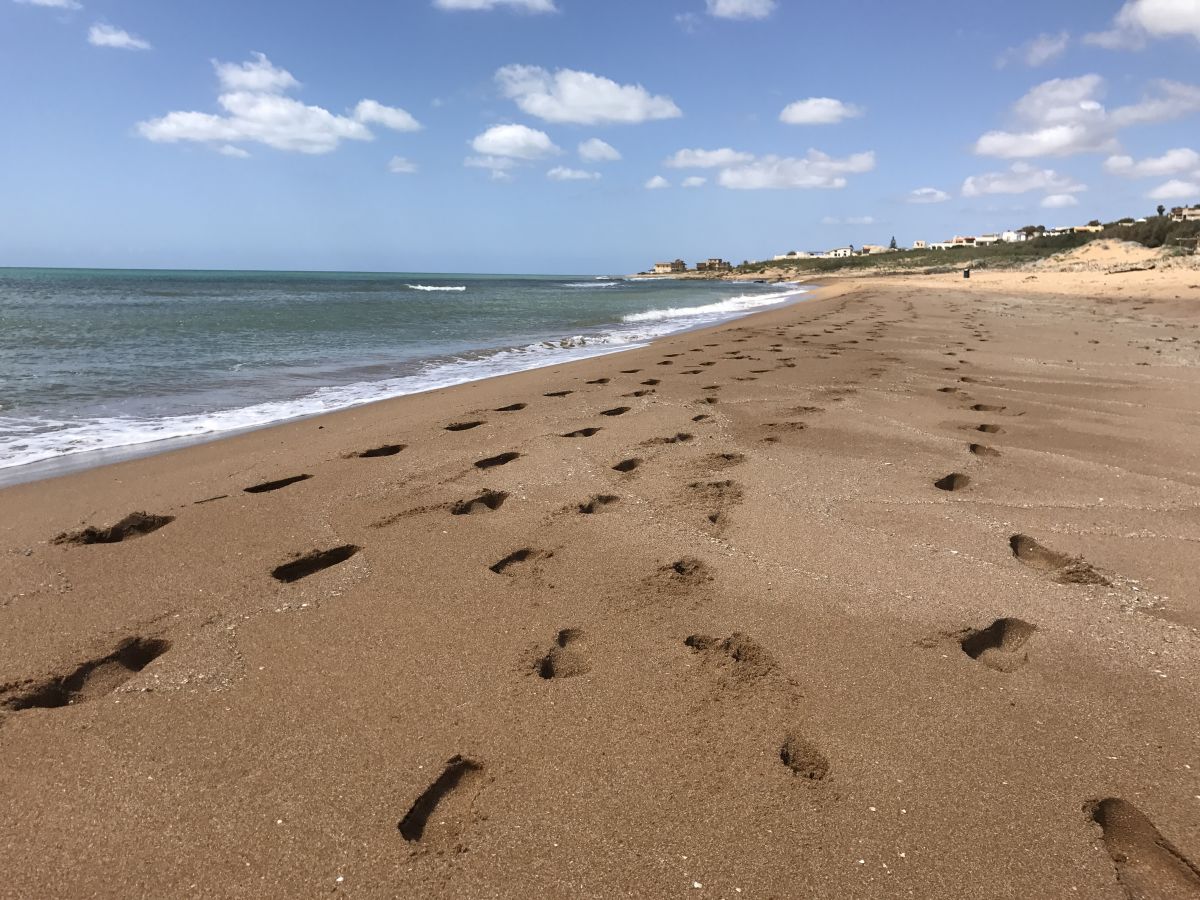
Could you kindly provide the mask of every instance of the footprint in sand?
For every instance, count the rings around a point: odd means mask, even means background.
[[[1028,645],[1037,628],[1032,624],[1017,618],[1002,618],[983,629],[972,629],[961,633],[959,644],[966,655],[988,667],[1001,672],[1010,673],[1024,666],[1028,660]]]
[[[558,631],[554,644],[546,653],[539,652],[529,669],[532,673],[546,680],[574,677],[588,673],[591,669],[591,659],[588,651],[585,631],[577,628],[569,628]]]
[[[611,409],[601,411],[600,414],[607,417],[615,417],[623,415],[629,411],[632,407],[622,406],[611,408]]]
[[[830,763],[824,754],[813,743],[794,731],[787,734],[780,748],[779,753],[781,762],[797,777],[811,782],[824,782],[830,777]]]
[[[558,398],[565,397],[574,393],[572,390],[562,390],[560,391],[549,392],[542,395],[545,397],[549,397]]]
[[[355,545],[348,544],[326,550],[316,550],[298,556],[294,559],[275,568],[271,574],[276,580],[286,583],[294,582],[346,561],[358,553],[361,548]]]
[[[981,457],[989,457],[993,458],[1002,456],[999,451],[985,445],[974,443],[968,444],[968,449],[971,454]]]
[[[1115,867],[1117,880],[1129,900],[1193,900],[1200,897],[1200,870],[1163,836],[1146,815],[1133,805],[1121,799],[1111,797],[1086,804],[1085,810],[1093,821],[1100,826],[1103,844]]]
[[[644,446],[662,445],[684,443],[692,441],[695,437],[689,433],[681,432],[669,437],[655,438],[644,442]]]
[[[475,468],[486,469],[507,464],[519,458],[521,454],[517,452],[507,452],[502,454],[480,460],[474,463]]]
[[[589,515],[597,513],[606,507],[618,502],[619,498],[617,496],[605,494],[597,494],[577,506],[578,513]]]
[[[254,494],[261,493],[272,492],[297,483],[310,479],[312,476],[308,474],[302,474],[258,484],[253,486],[244,488],[243,492]]]
[[[1031,537],[1023,534],[1016,534],[1011,537],[1009,542],[1013,555],[1024,564],[1048,576],[1052,580],[1062,584],[1083,584],[1110,585],[1111,581],[1082,558],[1068,555],[1045,547]]]
[[[116,543],[149,534],[173,522],[176,517],[167,515],[153,515],[142,512],[133,512],[113,525],[105,528],[90,526],[74,532],[65,532],[58,535],[52,540],[53,544],[83,545]]]
[[[415,800],[396,827],[406,842],[454,847],[471,822],[475,800],[482,786],[484,766],[476,760],[457,755],[448,760],[439,776]]]
[[[406,449],[406,445],[402,444],[388,444],[356,453],[350,454],[350,458],[359,458],[368,459],[388,457],[396,455]]]
[[[622,473],[630,473],[637,469],[642,464],[643,460],[639,458],[629,458],[618,463],[612,467],[613,470]]]
[[[528,407],[526,403],[515,403],[495,409],[496,412],[514,412],[523,410]]]
[[[0,709],[16,712],[36,708],[59,708],[89,701],[111,693],[170,649],[170,642],[156,638],[132,637],[124,640],[108,655],[84,662],[68,673],[52,676],[42,681],[8,686],[0,690]]]
[[[587,381],[586,384],[593,385],[605,385],[609,383],[611,379],[604,377],[606,378],[600,378],[593,380]]]
[[[598,433],[602,430],[600,427],[589,427],[563,434],[562,437],[567,438],[588,438]]]
[[[455,432],[459,432],[473,429],[485,424],[487,424],[483,421],[469,421],[465,422],[458,422],[445,426],[444,430]]]
[[[522,548],[509,554],[488,568],[495,574],[506,574],[515,566],[532,563],[553,557],[553,551],[538,551],[531,548]]]
[[[469,500],[458,501],[451,509],[451,513],[456,516],[463,515],[471,515],[498,510],[508,498],[509,494],[505,492],[487,490],[477,497]]]
[[[954,492],[962,490],[970,486],[971,480],[968,475],[960,473],[950,473],[934,482],[934,486],[940,490],[950,492]]]

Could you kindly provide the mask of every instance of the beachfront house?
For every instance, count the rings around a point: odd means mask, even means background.
[[[973,236],[961,236],[957,235],[949,242],[954,246],[974,246],[976,242],[976,238]]]
[[[686,272],[687,268],[686,263],[681,259],[677,259],[671,262],[658,262],[654,264],[653,270],[654,274],[673,274]]]
[[[1000,240],[1006,243],[1020,243],[1028,240],[1028,235],[1022,231],[1007,230],[1000,234]]]
[[[916,250],[921,250],[928,249],[928,245],[926,241],[922,240],[914,240],[911,249]]]
[[[948,250],[952,249],[956,246],[953,242],[947,241],[940,242],[934,242],[928,245],[929,249],[938,250]]]
[[[827,251],[824,255],[825,258],[846,258],[854,255],[854,249],[852,245],[851,246],[841,247]]]
[[[858,254],[863,255],[874,255],[888,252],[889,248],[881,245],[863,244],[860,249]]]
[[[774,256],[773,261],[781,261],[807,259],[812,258],[814,254],[804,251],[790,251],[789,253]]]
[[[733,267],[731,263],[725,260],[718,258],[710,258],[705,261],[696,263],[696,272],[718,272],[731,271]]]
[[[1170,213],[1170,220],[1177,222],[1181,222],[1200,221],[1200,205],[1186,207],[1177,207],[1172,209]]]
[[[1000,234],[985,234],[975,237],[975,246],[988,246],[998,244],[1001,240]]]

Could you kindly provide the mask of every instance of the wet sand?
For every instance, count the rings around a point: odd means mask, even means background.
[[[1200,566],[1200,335],[1193,306],[1084,292],[1060,293],[946,278],[841,282],[810,301],[628,352],[386,402],[0,492],[0,897],[489,897],[1188,898],[1200,896]]]

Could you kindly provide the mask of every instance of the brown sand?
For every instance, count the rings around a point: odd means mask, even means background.
[[[1188,309],[1166,302],[1034,292],[1017,277],[846,282],[810,302],[610,357],[393,401],[0,492],[0,895],[7,897],[465,897],[1192,898],[1200,896],[1200,566],[1200,330]]]

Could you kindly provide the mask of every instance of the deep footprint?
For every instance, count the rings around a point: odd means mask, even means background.
[[[530,548],[522,548],[511,553],[488,568],[495,574],[503,574],[513,567],[520,564],[550,558],[553,554],[549,552],[540,552]]]
[[[960,640],[960,646],[966,655],[988,667],[1001,672],[1010,673],[1024,666],[1028,660],[1027,646],[1036,630],[1036,626],[1018,618],[1002,618],[995,621],[986,628],[967,632]]]
[[[1092,819],[1102,830],[1103,844],[1114,864],[1118,882],[1129,900],[1182,900],[1200,897],[1200,870],[1160,833],[1147,816],[1127,801],[1111,797],[1088,804],[1086,809]]]
[[[486,491],[474,499],[457,502],[451,509],[452,515],[469,515],[498,510],[509,496],[506,492],[496,491]]]
[[[569,628],[558,632],[554,646],[534,663],[533,670],[540,678],[547,680],[574,677],[588,673],[592,667],[586,651],[585,633],[580,629]]]
[[[976,456],[993,458],[1002,456],[1000,451],[985,445],[973,443],[968,445],[969,452]]]
[[[361,548],[355,545],[349,544],[323,551],[317,550],[301,556],[294,560],[276,567],[271,573],[275,579],[285,583],[291,583],[346,561],[359,552]]]
[[[521,411],[527,407],[527,403],[514,403],[494,410],[497,412],[508,412]]]
[[[595,514],[605,507],[618,502],[619,498],[613,495],[601,494],[594,496],[587,501],[578,505],[578,511],[582,514]]]
[[[944,491],[953,492],[962,490],[969,486],[971,480],[969,476],[961,473],[951,473],[934,482],[934,486],[939,489]]]
[[[1056,582],[1064,584],[1087,584],[1110,585],[1111,581],[1083,559],[1052,550],[1042,545],[1033,538],[1023,534],[1015,534],[1010,539],[1010,547],[1014,556],[1023,563],[1050,576]]]
[[[0,709],[18,711],[36,708],[58,708],[88,701],[111,693],[171,648],[167,640],[138,637],[124,639],[110,655],[83,663],[67,675],[54,677],[30,686],[22,686],[0,693]]]
[[[517,452],[508,452],[496,456],[483,459],[474,463],[475,468],[486,469],[507,464],[519,458],[521,454]]]
[[[601,431],[602,429],[598,427],[588,427],[561,435],[565,438],[587,438],[593,436]]]
[[[402,444],[389,444],[363,451],[353,455],[359,458],[378,458],[394,456],[406,449],[406,445]]]
[[[176,517],[153,515],[142,512],[135,512],[127,516],[115,524],[106,528],[100,528],[89,526],[79,531],[60,534],[53,539],[53,543],[59,544],[83,545],[116,543],[149,534],[173,522]]]
[[[245,488],[243,492],[255,494],[275,491],[291,485],[300,482],[310,479],[312,476],[308,474],[299,475],[267,482]]]
[[[829,776],[830,765],[828,760],[815,745],[794,732],[787,735],[780,748],[779,754],[781,762],[796,776],[814,782],[825,781]]]
[[[622,461],[612,467],[613,470],[622,473],[628,473],[632,472],[640,466],[643,461],[639,458],[631,458]]]
[[[423,839],[433,813],[456,794],[461,794],[476,784],[483,772],[483,765],[471,759],[456,755],[447,762],[441,774],[414,802],[398,825],[398,830],[407,842],[418,842]],[[448,816],[438,822],[439,827],[447,824]],[[466,823],[458,822],[456,830],[465,827]]]
[[[600,415],[611,417],[621,416],[631,409],[631,407],[617,407],[606,410],[600,412]]]
[[[473,429],[482,425],[487,424],[483,421],[456,422],[446,426],[444,430],[455,432],[459,432]]]

